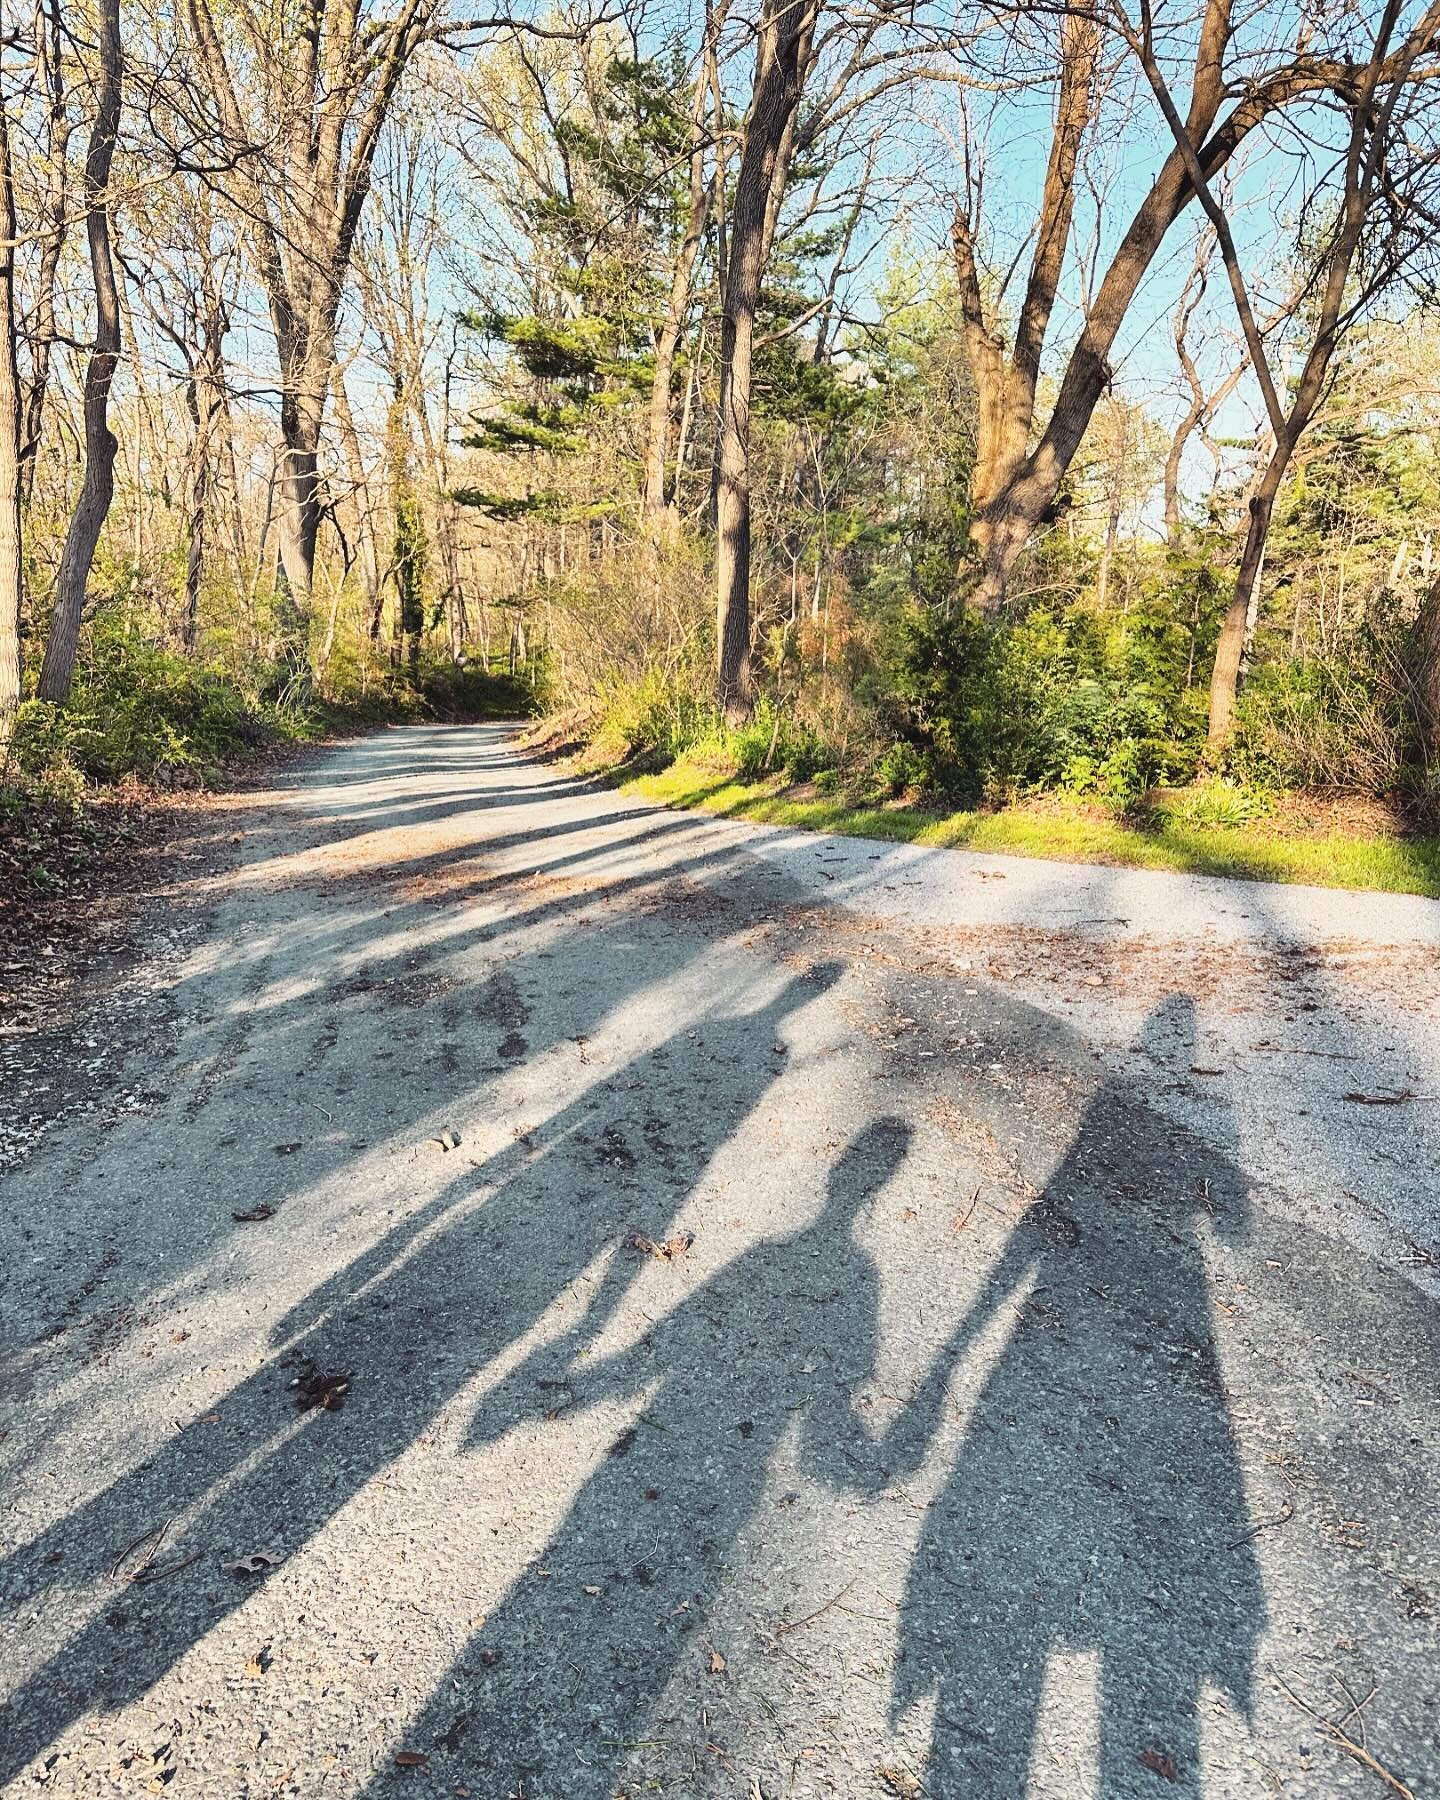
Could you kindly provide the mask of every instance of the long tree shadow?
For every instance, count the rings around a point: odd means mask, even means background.
[[[877,1447],[892,1473],[919,1466],[931,1442],[956,1370],[1009,1312],[1015,1320],[972,1406],[948,1481],[928,1512],[907,1583],[892,1708],[896,1722],[926,1696],[936,1705],[924,1791],[940,1800],[999,1800],[1027,1792],[1043,1693],[1084,1712],[1084,1688],[1066,1685],[1065,1652],[1099,1660],[1100,1796],[1155,1795],[1157,1773],[1191,1794],[1200,1792],[1199,1706],[1207,1683],[1251,1715],[1253,1658],[1266,1621],[1265,1599],[1220,1371],[1201,1227],[1235,1236],[1247,1223],[1244,1177],[1226,1156],[1158,1117],[1128,1083],[1111,1083],[1098,1092],[1065,1159],[1017,1228],[912,1404]],[[1144,1037],[1167,1042],[1194,1023],[1190,999],[1172,996],[1152,1012]]]
[[[92,1610],[52,1658],[10,1696],[0,1716],[0,1785],[12,1778],[84,1709],[117,1708],[137,1699],[256,1588],[256,1581],[215,1580],[214,1562],[266,1542],[292,1557],[358,1492],[429,1427],[476,1373],[539,1320],[589,1266],[633,1232],[659,1238],[720,1147],[760,1101],[773,1076],[753,1048],[773,1042],[792,1014],[825,991],[837,971],[823,966],[793,980],[769,1003],[750,1012],[701,1018],[591,1088],[538,1131],[450,1186],[307,1296],[274,1331],[284,1367],[270,1363],[224,1396],[211,1427],[191,1427],[6,1562],[0,1581],[10,1611],[55,1583],[54,1562],[86,1555],[107,1564],[165,1519],[193,1515],[167,1545],[164,1561],[203,1547],[205,1560],[166,1581],[164,1608]],[[296,1417],[288,1382],[306,1362],[353,1377],[352,1397],[340,1413]],[[646,1138],[646,1115],[698,1087],[724,1065],[724,1104],[666,1123],[663,1143]]]
[[[489,1396],[472,1423],[468,1443],[480,1450],[554,1411],[558,1392],[570,1409],[628,1410],[634,1421],[614,1433],[552,1541],[435,1689],[431,1705],[407,1735],[434,1750],[437,1767],[485,1796],[524,1794],[528,1800],[608,1800],[633,1752],[665,1725],[654,1717],[671,1679],[688,1676],[702,1705],[709,1652],[705,1632],[713,1608],[747,1559],[742,1547],[788,1435],[805,1472],[837,1487],[853,1480],[868,1451],[850,1396],[877,1353],[878,1272],[853,1227],[905,1160],[912,1130],[898,1118],[884,1116],[857,1133],[828,1174],[825,1203],[812,1223],[787,1238],[764,1240],[635,1338],[605,1350],[605,1331],[628,1301],[642,1306],[650,1267],[613,1273],[576,1328],[529,1358]],[[404,1777],[384,1770],[368,1792],[400,1792]]]

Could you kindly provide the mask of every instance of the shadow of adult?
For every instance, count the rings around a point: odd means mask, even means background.
[[[166,1580],[164,1607],[95,1609],[0,1709],[0,1787],[16,1775],[84,1709],[116,1709],[137,1699],[271,1576],[216,1577],[215,1562],[262,1542],[292,1557],[379,1473],[429,1429],[478,1371],[529,1330],[582,1273],[634,1232],[663,1238],[684,1198],[771,1086],[773,1061],[763,1055],[798,1010],[821,996],[838,976],[834,965],[818,965],[755,1008],[693,1020],[586,1091],[534,1133],[452,1183],[314,1289],[275,1328],[276,1357],[220,1400],[212,1425],[185,1431],[0,1566],[0,1601],[14,1613],[57,1580],[52,1564],[61,1557],[80,1598],[98,1585],[76,1565],[121,1557],[162,1519],[189,1521],[165,1546],[164,1564],[203,1546],[206,1559]],[[353,1391],[341,1411],[297,1416],[287,1382],[305,1362],[353,1376]],[[652,1158],[640,1118],[664,1093],[700,1093],[708,1080],[716,1104],[675,1122]]]
[[[522,1794],[529,1800],[610,1800],[634,1752],[654,1748],[666,1700],[693,1719],[713,1696],[706,1629],[723,1594],[748,1563],[741,1549],[785,1445],[803,1472],[839,1488],[851,1481],[867,1445],[851,1405],[851,1386],[868,1372],[876,1352],[878,1274],[854,1230],[858,1217],[899,1170],[909,1147],[910,1127],[883,1117],[858,1132],[828,1174],[826,1202],[813,1222],[789,1237],[763,1241],[731,1263],[637,1338],[609,1351],[597,1347],[628,1302],[643,1319],[653,1263],[608,1280],[577,1329],[531,1357],[489,1397],[474,1422],[469,1441],[482,1448],[555,1408],[558,1390],[578,1409],[604,1406],[632,1419],[612,1436],[552,1541],[436,1688],[429,1710],[407,1730],[406,1739],[431,1747],[444,1774],[487,1796]],[[384,1770],[368,1790],[372,1796],[402,1791],[403,1777]]]
[[[1207,1684],[1250,1714],[1254,1653],[1267,1611],[1217,1357],[1202,1231],[1239,1234],[1247,1218],[1243,1178],[1230,1160],[1163,1119],[1125,1082],[1102,1087],[1044,1195],[1026,1213],[912,1405],[878,1448],[892,1474],[923,1460],[956,1367],[995,1326],[1008,1333],[968,1417],[949,1480],[930,1508],[907,1581],[892,1710],[896,1722],[925,1697],[936,1703],[925,1791],[941,1800],[1009,1800],[1028,1791],[1043,1700],[1075,1719],[1092,1706],[1085,1663],[1099,1672],[1099,1796],[1155,1795],[1157,1774],[1174,1774],[1179,1792],[1200,1792],[1198,1710]],[[1152,1012],[1144,1036],[1169,1047],[1194,1025],[1191,1001],[1174,996]]]

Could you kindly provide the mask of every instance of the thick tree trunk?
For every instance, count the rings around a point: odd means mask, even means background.
[[[70,691],[87,586],[97,544],[113,497],[113,468],[118,445],[108,422],[108,395],[121,348],[120,307],[111,248],[107,192],[120,119],[122,62],[118,0],[101,0],[99,15],[99,73],[96,116],[86,158],[87,230],[96,303],[97,332],[84,383],[85,469],[80,493],[68,530],[57,576],[55,604],[39,684],[41,698],[64,702]]]
[[[15,269],[16,219],[8,116],[0,94],[0,360],[0,758],[9,742],[20,695],[19,629],[22,583],[21,500],[21,401],[16,350]]]
[[[772,195],[778,181],[783,182],[782,149],[792,127],[808,65],[815,18],[814,0],[793,7],[766,0],[757,47],[754,93],[734,196],[722,317],[721,356],[721,402],[716,461],[717,655],[718,697],[727,721],[736,724],[748,716],[754,700],[750,659],[750,568],[751,534],[749,467],[750,418],[755,318],[766,253]]]

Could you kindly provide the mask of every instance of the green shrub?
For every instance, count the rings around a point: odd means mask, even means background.
[[[930,786],[947,793],[975,797],[1016,789],[1059,788],[1126,807],[1157,782],[1186,778],[1195,768],[1200,746],[1198,713],[1172,687],[1168,648],[1163,657],[1138,628],[1126,632],[1082,607],[1056,615],[1038,612],[1020,621],[989,622],[967,612],[916,614],[904,628],[897,693],[909,712],[908,751],[887,751],[876,771],[894,792],[903,786]]]
[[[720,717],[712,697],[691,676],[652,668],[635,681],[615,681],[602,688],[591,734],[598,749],[607,759],[618,760],[649,752],[670,761],[720,732]]]
[[[195,785],[209,778],[221,763],[239,758],[282,734],[276,707],[244,693],[221,670],[194,664],[142,642],[112,619],[97,624],[66,703],[27,700],[17,716],[12,753],[20,769],[35,776],[70,769],[89,780],[107,782],[133,774],[172,785]]]

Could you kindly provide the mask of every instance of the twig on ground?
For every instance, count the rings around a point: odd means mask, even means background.
[[[1338,1725],[1302,1700],[1288,1683],[1272,1668],[1271,1673],[1292,1703],[1314,1721],[1331,1742],[1368,1768],[1390,1788],[1402,1800],[1415,1800],[1414,1792],[1409,1786],[1387,1769],[1361,1744],[1352,1738]]]
[[[148,1562],[125,1578],[133,1585],[148,1584],[163,1579],[188,1567],[200,1560],[203,1552],[198,1551],[190,1556],[161,1568],[156,1568],[152,1562]]]
[[[952,1222],[952,1229],[957,1233],[963,1232],[969,1224],[978,1204],[982,1186],[977,1186],[968,1208],[963,1216],[957,1216]]]
[[[1227,1550],[1234,1550],[1253,1540],[1263,1530],[1289,1521],[1294,1515],[1295,1510],[1292,1502],[1287,1499],[1282,1505],[1281,1509],[1274,1517],[1260,1521],[1227,1546]]]
[[[796,1630],[815,1620],[844,1598],[855,1584],[857,1577],[853,1578],[829,1600],[813,1612],[793,1621],[781,1620],[774,1629],[777,1637]]]
[[[139,1566],[140,1570],[149,1567],[162,1546],[174,1520],[173,1515],[141,1534],[125,1547],[113,1560],[110,1571],[111,1579],[122,1579],[121,1571],[126,1563],[136,1551],[148,1546],[147,1553]],[[134,1580],[134,1574],[122,1577],[127,1580]]]

